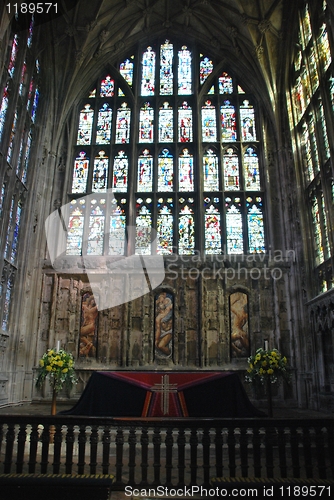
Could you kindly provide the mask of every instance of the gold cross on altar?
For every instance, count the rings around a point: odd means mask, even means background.
[[[172,393],[176,393],[177,391],[177,384],[169,384],[169,375],[163,375],[161,378],[161,382],[160,384],[156,384],[151,388],[152,392],[156,392],[161,394],[161,409],[163,413],[163,415],[167,415],[169,412],[169,395]]]

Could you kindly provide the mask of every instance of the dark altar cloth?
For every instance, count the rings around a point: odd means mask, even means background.
[[[65,415],[110,416],[115,417],[178,416],[222,418],[236,418],[265,417],[266,415],[252,405],[237,374],[222,372],[93,372],[80,398],[73,408],[59,413]],[[153,389],[160,380],[167,375],[176,389],[169,396],[169,414],[163,414],[160,408],[162,395]]]

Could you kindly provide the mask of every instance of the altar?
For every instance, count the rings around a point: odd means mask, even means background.
[[[266,415],[251,403],[237,374],[232,372],[210,371],[196,371],[191,372],[171,371],[162,372],[154,371],[104,371],[92,373],[87,385],[80,398],[73,408],[60,413],[70,415],[107,416],[118,417],[202,417],[223,418],[262,417]]]

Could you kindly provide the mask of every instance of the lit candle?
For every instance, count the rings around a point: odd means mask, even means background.
[[[268,349],[268,340],[265,340],[264,343],[264,350],[267,351]]]
[[[58,340],[57,343],[57,350],[56,348],[57,352],[60,350],[60,340]]]

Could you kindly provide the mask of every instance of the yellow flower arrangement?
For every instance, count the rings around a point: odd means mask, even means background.
[[[269,379],[271,383],[277,382],[279,375],[288,382],[290,381],[290,374],[286,356],[283,357],[277,349],[265,350],[260,348],[256,351],[255,355],[248,358],[249,367],[246,374],[245,379],[248,382],[259,382],[262,384]]]
[[[58,392],[65,386],[70,389],[77,381],[74,369],[74,359],[72,355],[63,350],[49,349],[42,357],[39,361],[39,366],[37,370],[38,374],[37,375],[36,384],[37,388],[42,386],[47,376],[49,376],[51,384],[54,390]]]

